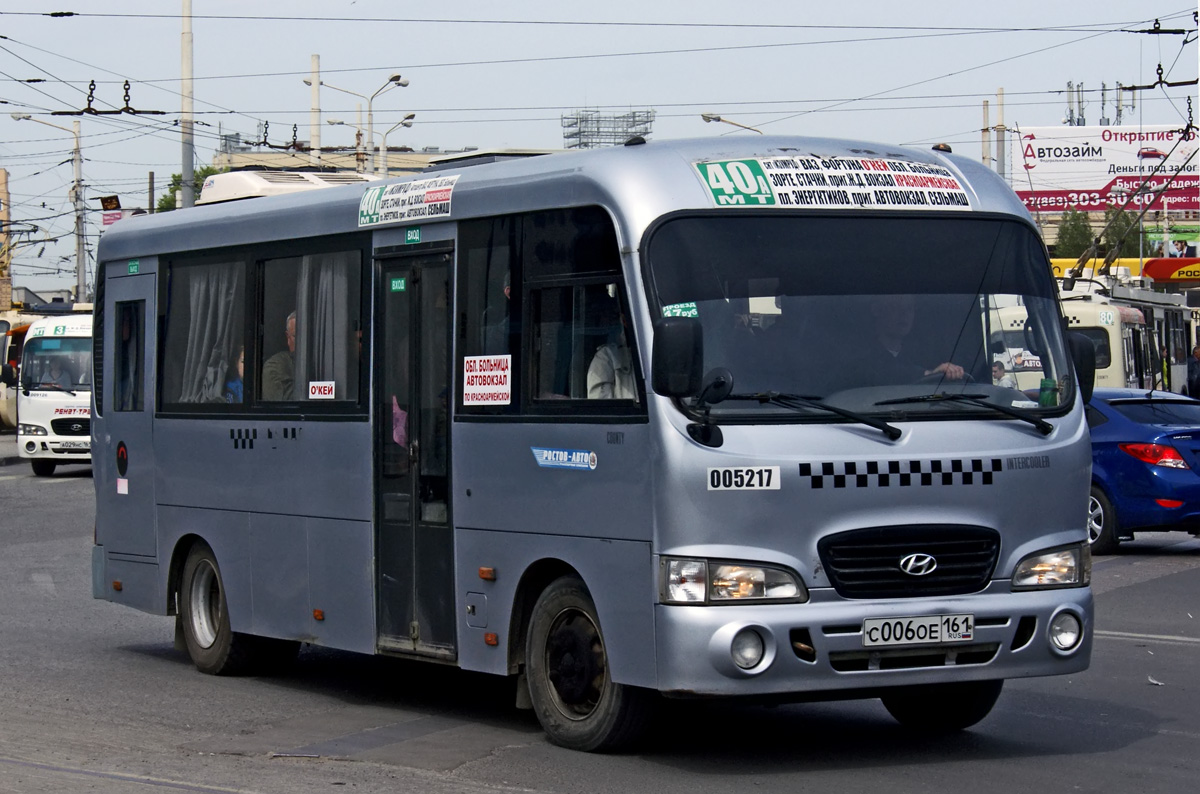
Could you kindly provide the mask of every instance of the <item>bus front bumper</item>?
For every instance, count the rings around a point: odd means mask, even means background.
[[[789,696],[809,697],[825,691],[832,697],[896,686],[1068,674],[1085,670],[1090,663],[1093,623],[1093,599],[1090,587],[1012,592],[1008,581],[997,581],[982,593],[954,597],[874,600],[844,600],[831,590],[813,590],[806,604],[712,606],[657,605],[656,612],[658,690],[670,697],[717,697],[750,696],[784,700]],[[903,619],[970,614],[974,623],[970,639],[950,643],[926,642],[880,646],[864,645],[863,619],[888,619],[901,626]],[[1079,626],[1078,640],[1070,648],[1058,648],[1052,638],[1052,627]],[[761,646],[761,660],[746,667],[756,657]]]

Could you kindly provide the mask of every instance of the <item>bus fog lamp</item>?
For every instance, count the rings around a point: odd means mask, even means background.
[[[1014,589],[1042,589],[1062,587],[1075,587],[1090,583],[1091,562],[1090,547],[1085,544],[1039,553],[1026,558],[1017,566],[1011,583]]]
[[[29,424],[18,424],[18,434],[23,435],[45,436],[49,434],[45,428],[37,425]]]
[[[758,632],[750,628],[744,628],[735,635],[731,644],[731,655],[734,662],[741,669],[749,670],[761,663],[765,653],[765,644]]]
[[[702,604],[706,601],[707,579],[707,564],[704,560],[674,559],[668,561],[665,586],[665,600],[674,603],[698,603]]]
[[[1049,627],[1049,637],[1054,646],[1061,651],[1069,651],[1078,646],[1082,636],[1082,626],[1078,617],[1071,612],[1062,612],[1053,618]]]

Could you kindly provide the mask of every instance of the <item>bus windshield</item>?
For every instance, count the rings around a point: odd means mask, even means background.
[[[26,340],[21,367],[21,381],[23,388],[71,391],[91,391],[91,362],[92,340],[88,337],[38,337]]]
[[[646,242],[646,263],[660,316],[695,317],[703,329],[704,371],[723,366],[732,373],[734,398],[712,406],[712,413],[731,420],[845,421],[834,413],[750,396],[799,395],[854,412],[918,419],[989,413],[987,404],[1037,411],[1056,411],[1073,399],[1075,384],[1063,341],[1055,291],[1043,246],[1031,229],[1012,220],[972,217],[743,214],[735,215],[678,216],[663,222]],[[1006,363],[1007,334],[1016,334],[1040,373],[1029,393],[1022,392]],[[1018,328],[1000,327],[1005,315],[1020,317]],[[954,392],[972,399],[928,399]]]

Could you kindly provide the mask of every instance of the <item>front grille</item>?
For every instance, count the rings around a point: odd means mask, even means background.
[[[847,598],[902,598],[956,595],[977,592],[987,586],[997,561],[1000,545],[999,532],[982,527],[943,525],[917,525],[911,526],[882,527],[850,531],[826,537],[818,542],[818,551],[826,573],[838,594]],[[912,554],[925,554],[936,560],[936,568],[925,576],[915,576],[901,570],[901,560]]]
[[[51,421],[51,428],[55,434],[61,436],[90,436],[90,418],[59,418]]]
[[[930,668],[989,664],[996,656],[1000,646],[996,642],[958,647],[937,646],[928,648],[871,650],[830,653],[829,658],[831,667],[839,672],[854,672]]]

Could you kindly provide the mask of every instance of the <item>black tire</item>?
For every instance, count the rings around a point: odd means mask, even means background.
[[[908,728],[928,733],[949,733],[959,731],[978,723],[990,713],[1002,690],[1003,680],[963,682],[902,687],[883,695],[881,699],[888,712],[901,724]]]
[[[43,459],[32,459],[31,464],[32,470],[35,475],[41,477],[48,477],[54,474],[57,465],[55,461]]]
[[[1092,553],[1101,555],[1115,553],[1118,549],[1119,545],[1117,517],[1109,499],[1099,487],[1093,485],[1089,499],[1088,527],[1089,541]]]
[[[186,648],[197,669],[204,673],[216,675],[235,675],[249,671],[253,657],[254,637],[237,633],[231,630],[224,588],[216,558],[211,549],[205,543],[197,543],[191,549],[183,567],[179,592],[179,605]]]
[[[613,682],[610,677],[603,638],[593,601],[583,582],[574,576],[565,576],[551,583],[541,594],[531,616],[526,644],[526,675],[533,708],[550,741],[566,748],[587,751],[611,752],[629,747],[643,735],[652,715],[655,695],[649,691]]]

